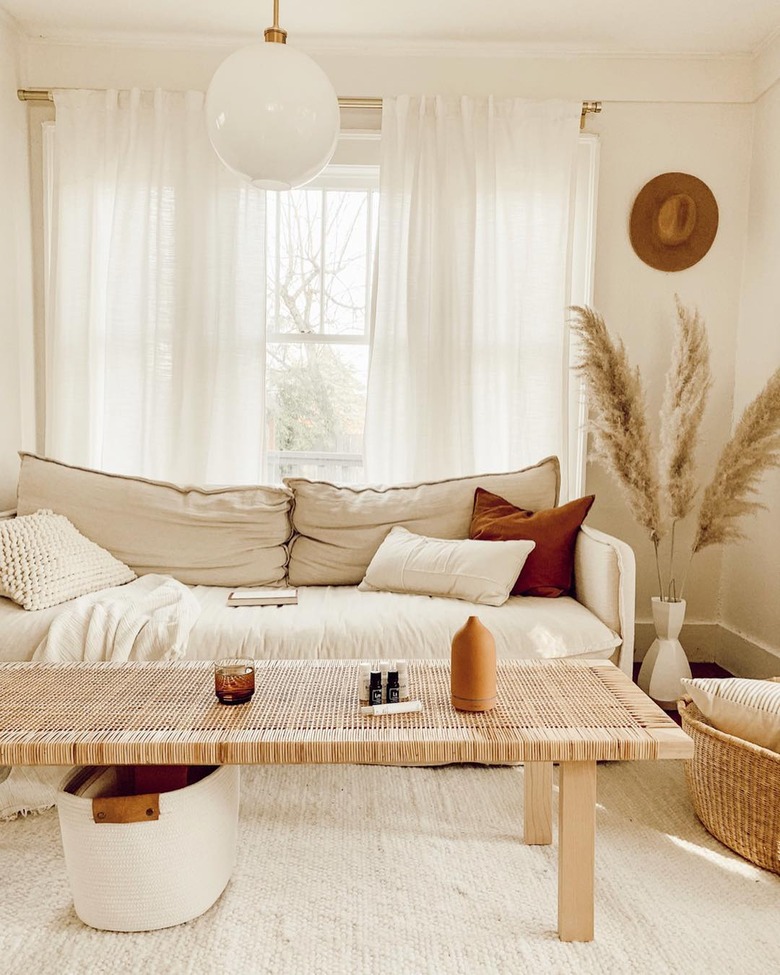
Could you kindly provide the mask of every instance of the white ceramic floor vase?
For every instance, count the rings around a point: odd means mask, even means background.
[[[657,636],[644,658],[638,677],[639,687],[663,708],[674,709],[677,700],[682,696],[681,678],[691,678],[690,665],[678,637],[684,621],[686,606],[685,600],[667,602],[659,597],[652,597],[652,615]]]

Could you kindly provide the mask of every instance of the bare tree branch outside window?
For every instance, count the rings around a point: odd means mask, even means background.
[[[376,221],[376,199],[371,190],[301,190],[269,196],[267,310],[268,323],[267,394],[267,449],[273,478],[293,474],[356,481],[362,477],[362,445],[369,347],[368,310]]]

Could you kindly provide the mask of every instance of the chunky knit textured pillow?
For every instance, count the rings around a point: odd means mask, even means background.
[[[129,582],[135,578],[135,573],[107,551],[83,536],[65,516],[55,514],[50,510],[42,509],[33,514],[0,522],[0,596],[6,596],[27,610],[44,609],[88,593]]]

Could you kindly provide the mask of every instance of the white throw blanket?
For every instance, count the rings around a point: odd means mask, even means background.
[[[36,650],[32,660],[42,662],[151,660],[173,660],[184,656],[189,634],[200,613],[200,605],[187,587],[167,576],[147,575],[126,585],[80,597],[54,619],[45,638]],[[59,766],[47,767],[16,766],[0,784],[0,820],[43,810],[54,804],[56,790],[67,769]]]
[[[200,612],[200,604],[186,586],[167,576],[146,575],[126,585],[76,599],[68,611],[57,616],[50,626],[48,633],[35,652],[32,660],[42,662],[155,660],[174,660],[184,655],[189,634]]]

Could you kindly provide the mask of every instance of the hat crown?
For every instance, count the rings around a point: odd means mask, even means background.
[[[708,186],[699,178],[687,173],[670,172],[660,174],[647,182],[635,198],[629,221],[629,232],[631,243],[638,257],[652,268],[664,271],[681,271],[694,265],[708,252],[716,236],[719,218],[717,201]]]
[[[676,193],[668,196],[660,205],[656,219],[656,231],[659,239],[665,246],[678,246],[688,240],[693,232],[696,222],[697,209],[695,200],[686,193]]]

